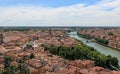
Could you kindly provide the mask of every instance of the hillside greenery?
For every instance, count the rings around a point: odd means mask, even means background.
[[[98,66],[104,67],[105,68],[109,69],[113,70],[111,69],[117,68],[118,69],[119,68],[118,59],[115,57],[111,57],[110,55],[106,56],[103,54],[99,52],[93,48],[85,45],[86,44],[82,44],[77,46],[71,47],[67,47],[61,46],[57,47],[53,45],[48,46],[44,46],[45,50],[50,50],[48,51],[55,55],[58,55],[64,58],[64,59],[73,60],[79,59],[83,60],[87,59],[95,61],[95,65]]]

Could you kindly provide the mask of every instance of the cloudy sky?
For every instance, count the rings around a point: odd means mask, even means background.
[[[0,26],[120,26],[120,0],[0,0]]]

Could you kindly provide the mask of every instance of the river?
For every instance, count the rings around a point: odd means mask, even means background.
[[[110,55],[114,57],[117,57],[119,61],[119,66],[120,64],[120,51],[107,47],[94,42],[85,42],[88,40],[77,35],[77,32],[71,32],[69,33],[68,33],[70,37],[73,37],[81,41],[88,46],[95,48],[96,50],[106,55]]]

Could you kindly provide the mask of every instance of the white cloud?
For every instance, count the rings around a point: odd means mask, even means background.
[[[24,6],[6,7],[0,8],[0,25],[3,26],[8,25],[6,26],[12,25],[10,26],[17,25],[24,25],[28,26],[30,25],[35,26],[33,25],[40,26],[57,25],[63,25],[70,26],[74,24],[81,26],[86,26],[97,25],[101,26],[105,25],[110,24],[115,26],[116,25],[120,26],[120,0],[104,0],[96,4],[92,5],[86,6],[83,4],[78,4],[70,6],[67,6],[55,8],[44,7],[30,6]],[[109,9],[111,10],[108,10]]]
[[[120,0],[103,0],[102,2],[101,0],[101,5],[109,7],[116,7],[120,6]]]

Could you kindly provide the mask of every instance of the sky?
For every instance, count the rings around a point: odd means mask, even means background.
[[[0,0],[0,26],[120,26],[120,0]]]

